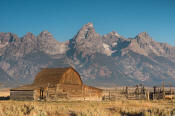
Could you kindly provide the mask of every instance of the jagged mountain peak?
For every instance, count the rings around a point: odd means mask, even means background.
[[[93,24],[94,23],[88,23],[86,24],[81,28],[79,32],[81,32],[85,31],[86,32],[91,31],[95,32],[95,30]]]
[[[7,33],[1,32],[0,33],[1,36]]]
[[[113,31],[111,32],[104,35],[103,34],[103,38],[109,39],[109,38],[113,39],[116,38],[120,38],[121,36],[115,31]]]
[[[90,23],[85,24],[85,26],[92,27],[93,27],[93,23],[92,22],[88,22]]]
[[[141,32],[137,35],[140,36],[148,36],[150,35],[146,32]]]
[[[119,37],[120,35],[115,31],[113,31],[109,33],[110,35]]]
[[[22,37],[25,38],[35,38],[35,35],[33,33],[29,32],[28,32]]]
[[[8,32],[0,32],[0,35],[9,35],[14,33]]]
[[[143,43],[148,42],[154,41],[153,40],[147,32],[142,32],[140,33],[134,38],[138,40],[137,41],[141,42],[145,42]]]
[[[31,32],[27,32],[26,35],[35,35]]]
[[[164,43],[160,43],[153,40],[147,32],[141,32],[143,33],[139,33],[134,39],[129,39],[130,41],[130,43],[128,47],[129,49],[130,50],[136,53],[146,56],[150,56],[154,55],[159,56],[174,57],[175,55],[174,51],[175,47],[173,47],[169,45]]]
[[[50,31],[44,30],[38,35],[47,35],[52,33],[48,32]]]
[[[10,32],[0,32],[0,36],[14,36],[19,37],[15,34]]]
[[[79,41],[84,40],[90,38],[92,39],[97,37],[98,36],[99,38],[100,35],[96,33],[92,23],[88,23],[84,25],[79,31],[74,38],[76,41],[77,42],[81,42]]]
[[[42,31],[38,36],[39,39],[45,39],[45,40],[49,39],[53,39],[53,35],[49,32],[46,30]]]
[[[26,43],[31,44],[31,41],[34,45],[36,43],[34,43],[36,40],[36,38],[34,34],[30,32],[27,32],[21,39],[21,41]]]
[[[44,30],[40,33],[49,33],[48,30]]]
[[[2,43],[6,42],[4,43],[9,42],[9,43],[19,41],[19,38],[16,34],[9,32],[6,33],[2,32],[0,34],[0,39],[1,43]]]

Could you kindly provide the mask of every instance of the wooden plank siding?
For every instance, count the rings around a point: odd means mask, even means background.
[[[24,90],[18,90],[14,91],[16,90],[11,90],[10,93],[10,99],[13,100],[34,100],[33,94],[34,96],[34,91],[32,90],[26,90],[28,91]]]

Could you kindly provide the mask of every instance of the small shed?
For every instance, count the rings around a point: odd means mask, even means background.
[[[83,83],[79,74],[76,70],[71,67],[67,67],[69,68],[47,68],[40,70],[42,71],[38,73],[35,78],[33,84],[23,86],[16,88],[11,89],[10,92],[10,99],[15,100],[45,100],[49,101],[68,100],[101,100],[101,98],[102,90],[97,88],[85,85]]]

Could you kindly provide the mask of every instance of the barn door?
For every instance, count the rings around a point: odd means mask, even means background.
[[[43,95],[44,91],[44,89],[42,88],[40,88],[40,100],[44,99]]]

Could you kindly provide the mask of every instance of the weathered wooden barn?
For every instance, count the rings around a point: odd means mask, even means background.
[[[42,71],[38,73],[35,78],[33,84],[29,85],[22,86],[17,88],[14,88],[10,90],[10,99],[15,100],[44,100],[49,101],[68,100],[101,100],[102,98],[102,90],[97,88],[85,85],[83,83],[80,76],[76,70],[70,67],[68,68],[47,68],[40,70]]]

